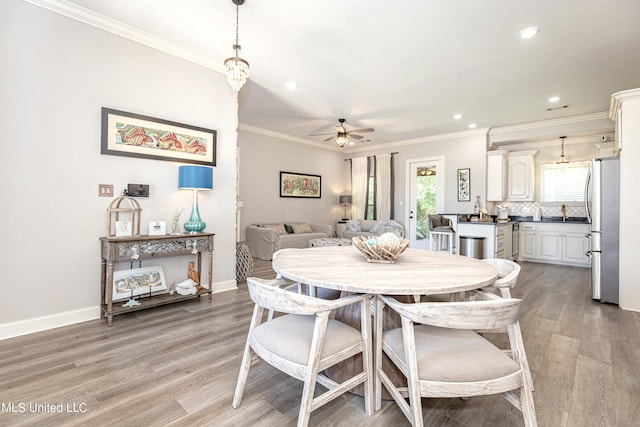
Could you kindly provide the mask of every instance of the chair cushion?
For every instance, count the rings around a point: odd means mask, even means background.
[[[315,316],[309,316],[289,314],[275,318],[256,327],[253,331],[253,338],[269,351],[285,359],[299,364],[306,365],[308,361],[313,333]],[[329,319],[323,349],[321,355],[322,360],[328,356],[362,341],[360,331],[334,319]]]
[[[519,370],[519,366],[508,356],[488,341],[473,331],[442,328],[426,325],[415,325],[416,353],[420,380],[461,382],[474,381],[481,381],[504,376],[511,374]],[[383,340],[404,360],[404,349],[402,339],[402,328],[385,331]]]

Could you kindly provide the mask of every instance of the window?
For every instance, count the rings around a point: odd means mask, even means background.
[[[586,179],[588,173],[590,169],[590,162],[575,162],[567,164],[545,164],[541,165],[540,176],[540,201],[543,203],[560,203],[583,202]]]
[[[376,193],[375,164],[375,157],[368,157],[368,177],[367,200],[366,211],[364,219],[375,220],[376,218],[376,212],[375,199]]]

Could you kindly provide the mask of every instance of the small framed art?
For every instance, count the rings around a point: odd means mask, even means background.
[[[458,169],[457,172],[458,185],[457,189],[458,193],[457,199],[461,202],[470,202],[470,168],[465,168],[463,169]]]
[[[149,221],[148,230],[148,235],[153,236],[162,236],[166,235],[166,222],[164,221]]]

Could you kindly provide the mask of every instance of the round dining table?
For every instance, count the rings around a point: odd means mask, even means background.
[[[327,288],[347,292],[394,295],[407,302],[412,302],[412,297],[420,295],[451,294],[478,289],[491,284],[497,279],[498,273],[495,267],[478,259],[456,255],[446,252],[408,249],[397,258],[394,263],[367,262],[363,254],[352,246],[330,246],[301,249],[283,249],[274,254],[272,265],[275,272],[282,277],[309,286]],[[326,374],[337,382],[342,382],[362,370],[362,356],[360,355],[327,369]],[[360,325],[359,305],[338,309],[335,318],[359,329]],[[404,375],[385,357],[383,361],[383,368],[395,383],[406,382]],[[400,327],[400,318],[394,313],[385,310],[383,323],[385,330]],[[363,396],[364,389],[361,385],[350,391]],[[392,398],[383,387],[383,399],[388,400]]]
[[[274,254],[272,264],[274,271],[283,277],[306,285],[359,293],[399,295],[422,295],[445,294],[473,290],[486,286],[494,282],[498,274],[496,268],[478,259],[455,255],[445,252],[416,249],[407,249],[392,263],[367,262],[364,256],[354,246],[330,246],[300,249],[283,249]]]

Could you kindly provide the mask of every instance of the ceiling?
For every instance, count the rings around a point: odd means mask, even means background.
[[[239,93],[239,117],[242,126],[259,128],[288,136],[295,140],[322,144],[323,136],[312,137],[308,134],[332,131],[339,117],[347,119],[347,129],[374,127],[376,132],[363,135],[372,141],[360,144],[376,145],[468,130],[471,122],[479,128],[491,128],[608,111],[612,92],[640,87],[640,24],[640,0],[452,0],[448,1],[330,0],[247,0],[239,9],[241,56],[251,64],[251,78]],[[26,0],[38,4],[56,3],[58,8],[74,9],[74,4],[81,7],[74,13],[118,26],[125,23],[128,34],[138,32],[151,44],[220,71],[225,58],[232,56],[235,33],[235,6],[231,0],[45,0]],[[541,28],[537,36],[524,41],[517,33],[529,25]],[[284,88],[287,81],[298,82],[295,92]],[[552,94],[562,98],[554,105],[547,101]],[[455,112],[463,115],[458,121],[453,118]]]

